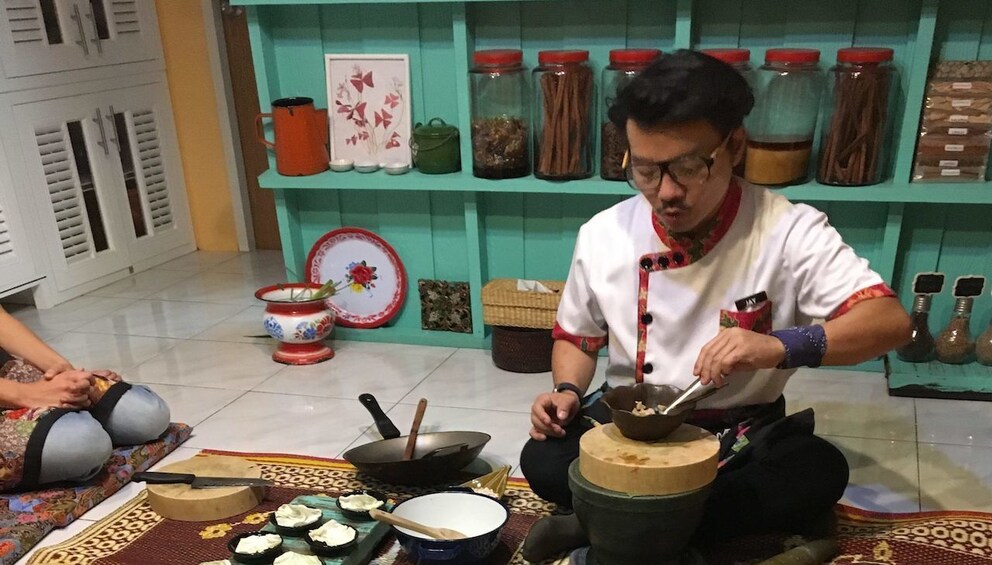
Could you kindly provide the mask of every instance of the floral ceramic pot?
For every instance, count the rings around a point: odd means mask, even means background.
[[[273,360],[280,363],[295,365],[305,365],[318,363],[330,359],[334,356],[334,352],[324,341],[332,331],[335,319],[334,311],[330,307],[327,299],[306,299],[300,300],[299,295],[307,291],[316,292],[321,285],[309,283],[290,283],[261,288],[255,294],[256,298],[266,303],[263,325],[268,335],[279,341],[280,345],[273,355]]]

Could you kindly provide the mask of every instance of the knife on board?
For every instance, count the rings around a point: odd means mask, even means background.
[[[228,487],[235,486],[264,487],[273,485],[273,481],[267,479],[238,477],[220,477],[198,476],[193,474],[161,472],[138,472],[133,475],[132,480],[136,482],[144,482],[148,484],[186,484],[194,488]]]

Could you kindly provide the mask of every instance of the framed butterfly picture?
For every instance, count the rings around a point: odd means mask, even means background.
[[[407,54],[326,54],[325,59],[329,118],[331,159],[349,159],[356,163],[370,161],[381,165],[398,162],[413,165],[409,141],[411,133],[411,116],[409,58]]]

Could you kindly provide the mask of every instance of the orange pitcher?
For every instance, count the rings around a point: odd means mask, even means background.
[[[273,112],[256,115],[256,132],[259,142],[275,151],[276,161],[276,168],[279,174],[287,176],[298,176],[311,175],[326,171],[329,167],[328,143],[329,137],[327,109],[315,109],[312,98],[304,97],[281,98],[272,102]],[[274,120],[275,144],[265,139],[262,120],[265,116]]]

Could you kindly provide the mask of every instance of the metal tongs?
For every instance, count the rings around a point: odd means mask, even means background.
[[[698,377],[685,391],[661,412],[661,415],[667,415],[676,407],[701,390],[708,389],[696,398],[692,399],[696,402],[714,393],[719,389],[715,388],[709,388],[711,385],[703,385]]]

